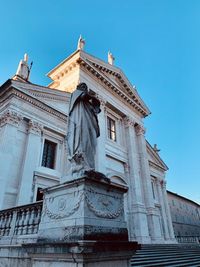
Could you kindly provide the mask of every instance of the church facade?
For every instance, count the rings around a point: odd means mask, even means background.
[[[21,61],[16,74],[13,78],[6,81],[0,88],[0,191],[0,210],[35,202],[42,199],[41,189],[55,185],[66,181],[68,171],[66,141],[66,136],[68,121],[68,111],[70,95],[79,83],[84,82],[100,101],[101,105],[101,112],[98,116],[100,131],[100,136],[97,140],[97,148],[95,160],[95,169],[104,174],[114,182],[127,186],[128,190],[124,200],[129,236],[129,240],[136,240],[140,243],[171,243],[175,242],[171,217],[167,198],[165,174],[167,167],[160,157],[156,148],[151,146],[145,138],[144,118],[151,113],[139,95],[136,89],[129,81],[121,69],[114,66],[114,58],[110,52],[108,56],[108,63],[94,57],[83,50],[83,44],[79,43],[78,49],[47,74],[53,82],[46,87],[34,84],[29,81],[29,69],[27,56]]]

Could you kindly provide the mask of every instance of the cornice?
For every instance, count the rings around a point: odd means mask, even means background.
[[[67,115],[55,109],[47,104],[43,102],[38,99],[34,98],[34,96],[27,94],[24,92],[20,91],[20,90],[13,87],[10,87],[6,89],[1,93],[0,94],[0,103],[4,102],[6,98],[7,99],[10,99],[8,98],[14,97],[18,98],[36,107],[53,115],[66,122],[67,120]]]
[[[29,91],[30,93],[31,94],[35,96],[36,97],[40,97],[44,99],[55,100],[59,101],[66,102],[66,97],[57,96],[43,93],[33,91]]]

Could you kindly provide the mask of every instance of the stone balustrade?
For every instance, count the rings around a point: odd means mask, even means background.
[[[176,236],[176,239],[178,243],[200,243],[200,236]]]
[[[15,207],[10,209],[2,210],[0,212],[0,238],[3,237],[8,237],[24,235],[28,235],[37,234],[40,221],[41,217],[42,205],[42,201],[22,206]]]

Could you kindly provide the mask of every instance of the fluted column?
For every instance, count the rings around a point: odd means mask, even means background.
[[[127,214],[128,220],[129,236],[131,240],[137,240],[143,243],[148,243],[150,240],[148,227],[146,211],[144,203],[143,193],[142,188],[140,176],[140,168],[138,150],[136,139],[136,135],[135,131],[134,122],[131,118],[127,117],[124,120],[125,129],[126,133],[127,148],[128,154],[128,166],[126,174],[128,181],[129,188],[128,195],[128,212]]]
[[[101,96],[97,96],[100,101],[101,105],[101,111],[98,115],[98,119],[100,130],[100,135],[97,139],[96,156],[95,165],[95,169],[99,172],[103,172],[101,173],[106,174],[106,154],[105,150],[106,136],[106,114],[105,112],[106,108],[105,106],[106,102]]]
[[[19,125],[22,120],[22,116],[16,112],[12,110],[7,110],[0,118],[0,209],[7,208],[8,206],[4,204],[4,200],[6,192],[6,190],[10,181],[10,176],[12,165],[15,159],[14,158],[14,153],[16,146],[16,139],[18,128]]]
[[[26,147],[24,157],[24,161],[22,167],[21,182],[19,190],[18,201],[17,205],[22,205],[27,204],[31,202],[32,194],[33,194],[32,190],[33,182],[33,174],[36,169],[39,165],[40,154],[41,150],[41,141],[42,143],[41,136],[42,126],[38,123],[33,121],[29,121],[28,127],[28,131]]]
[[[164,202],[165,206],[165,210],[167,218],[168,229],[169,233],[170,239],[175,242],[174,230],[173,228],[171,215],[170,210],[168,203],[168,200],[166,188],[166,181],[161,181],[161,188]]]
[[[136,129],[138,148],[139,152],[139,156],[141,171],[141,178],[145,203],[147,211],[148,222],[148,226],[150,233],[151,238],[153,243],[154,242],[161,241],[162,237],[161,231],[161,227],[159,219],[159,215],[157,214],[154,202],[151,184],[150,171],[149,165],[148,156],[146,148],[145,131],[144,127],[142,125],[138,125],[134,128]]]

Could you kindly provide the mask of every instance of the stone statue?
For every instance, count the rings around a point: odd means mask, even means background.
[[[113,55],[109,50],[108,52],[108,62],[110,65],[114,65],[114,61],[115,59]]]
[[[74,178],[79,178],[86,174],[90,172],[94,172],[95,166],[95,155],[97,139],[100,135],[97,114],[100,113],[100,102],[93,94],[89,93],[86,83],[82,83],[77,86],[76,90],[72,93],[69,106],[68,124],[67,137],[67,141],[68,159],[70,163],[70,175]]]
[[[30,72],[30,69],[28,65],[28,55],[26,54],[24,54],[24,59],[22,60],[20,60],[20,62],[18,66],[17,73],[16,71],[16,76],[21,78],[27,81],[28,81]]]
[[[82,37],[81,34],[78,41],[77,50],[83,50],[84,49],[85,41]]]

